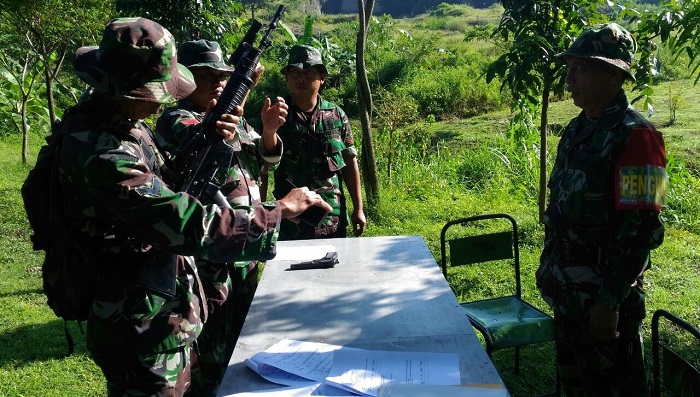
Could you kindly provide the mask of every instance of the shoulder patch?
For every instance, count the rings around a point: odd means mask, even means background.
[[[616,164],[615,173],[616,184],[615,197],[617,210],[646,210],[661,211],[662,207],[666,205],[666,194],[668,187],[668,176],[665,168],[666,156],[664,141],[660,132],[654,129],[646,128],[635,128],[630,133],[627,145]]]

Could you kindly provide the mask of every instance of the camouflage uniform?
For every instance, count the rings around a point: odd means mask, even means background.
[[[286,123],[277,131],[284,144],[285,148],[280,165],[275,171],[275,187],[280,186],[285,179],[291,182],[297,187],[305,186],[312,190],[317,190],[322,198],[334,208],[321,222],[315,229],[305,222],[295,223],[283,218],[280,231],[280,240],[346,237],[349,222],[346,201],[341,184],[341,170],[349,159],[357,156],[357,150],[354,144],[354,138],[347,116],[341,108],[319,97],[316,108],[309,114],[299,110],[292,98],[288,96],[285,100],[290,108]]]
[[[247,248],[239,261],[222,266],[203,259],[196,259],[197,267],[206,293],[209,311],[209,317],[197,341],[196,359],[192,369],[192,387],[187,395],[194,396],[215,396],[234,348],[256,288],[258,272],[257,260],[243,260],[257,258],[267,253],[269,247],[261,245],[262,252]],[[281,145],[279,141],[277,154],[266,154],[261,136],[241,118],[238,137],[243,137],[231,143],[235,152],[235,160],[229,169],[225,185],[233,187],[226,192],[226,197],[232,207],[261,205],[260,188],[261,174],[276,166],[280,159]],[[186,98],[179,102],[177,107],[166,109],[160,117],[156,128],[159,140],[165,150],[176,155],[178,147],[194,134],[194,129],[203,121],[205,114]],[[178,50],[179,62],[189,67],[207,67],[218,70],[231,71],[224,63],[218,43],[205,40],[198,40],[181,44]],[[275,227],[270,233],[278,233]]]
[[[152,133],[141,120],[128,119],[117,110],[117,105],[126,98],[145,106],[172,102],[188,95],[194,88],[192,77],[185,67],[178,64],[173,38],[167,29],[145,18],[119,18],[106,25],[100,47],[82,47],[76,53],[75,66],[78,76],[92,86],[92,93],[82,102],[66,111],[59,131],[64,135],[59,166],[67,216],[76,232],[94,242],[99,268],[96,293],[87,327],[87,346],[93,359],[106,376],[109,396],[182,396],[189,386],[190,352],[207,316],[207,309],[197,269],[191,255],[222,263],[232,261],[248,244],[274,243],[274,236],[267,232],[280,221],[280,210],[260,207],[242,207],[235,210],[203,205],[190,195],[171,191],[166,184],[168,170],[154,143]]]
[[[664,204],[667,180],[663,139],[659,131],[631,106],[622,90],[598,119],[590,120],[583,112],[568,125],[559,142],[557,155],[548,185],[550,197],[544,219],[545,229],[545,242],[537,274],[537,285],[544,299],[555,312],[557,361],[566,396],[645,396],[649,393],[642,347],[641,324],[645,316],[643,272],[651,266],[650,251],[663,243],[664,229],[659,213]],[[621,336],[611,341],[601,341],[592,337],[588,329],[591,308],[596,303],[620,314],[617,329]],[[613,25],[595,27],[583,34],[563,56],[580,57],[595,56],[595,51],[584,52],[588,43],[596,41],[600,44],[600,37],[620,27]],[[607,48],[603,38],[602,55],[619,60],[619,47]],[[630,34],[620,30],[628,38],[621,43],[633,43]],[[628,63],[619,66],[631,76]]]
[[[317,96],[317,103],[312,111],[306,112],[299,108],[292,97],[288,95],[285,99],[289,106],[289,111],[285,124],[279,128],[278,133],[285,147],[281,162],[274,175],[275,181],[274,197],[282,197],[288,182],[297,187],[305,186],[312,190],[316,190],[332,208],[316,228],[305,222],[295,223],[283,218],[280,231],[280,240],[346,237],[349,220],[346,203],[346,198],[343,191],[341,170],[357,156],[357,150],[354,144],[354,137],[346,114],[340,107]],[[325,76],[327,71],[318,49],[305,45],[295,45],[290,50],[288,64],[280,71],[284,75],[292,67],[304,70],[316,67]]]

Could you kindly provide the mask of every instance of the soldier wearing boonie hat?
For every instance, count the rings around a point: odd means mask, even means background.
[[[223,208],[206,204],[185,193],[173,191],[168,185],[165,161],[143,119],[155,113],[162,104],[182,99],[195,89],[191,73],[178,63],[175,42],[166,28],[146,18],[118,18],[107,23],[99,47],[83,47],[76,52],[75,72],[93,88],[78,104],[66,110],[63,119],[52,131],[51,139],[60,143],[58,165],[67,232],[73,241],[80,241],[97,261],[99,275],[94,283],[95,293],[87,323],[86,344],[92,358],[105,375],[108,396],[183,396],[190,386],[191,351],[207,316],[206,299],[192,254],[222,264],[234,261],[255,242],[263,241],[272,246],[276,237],[268,232],[276,228],[282,216],[296,217],[311,204],[323,203],[316,192],[308,192],[294,205]]]
[[[234,68],[231,67],[224,62],[222,50],[217,42],[204,39],[190,41],[180,44],[178,48],[178,57],[181,64],[189,68],[198,67],[206,67],[220,71],[233,72]]]
[[[317,48],[307,45],[295,45],[290,50],[287,64],[281,70],[281,74],[286,74],[290,67],[295,67],[301,69],[308,69],[316,66],[323,74],[327,74],[328,72],[325,65],[323,64],[321,52]]]
[[[322,98],[318,93],[328,74],[319,49],[311,46],[297,44],[289,50],[288,62],[280,71],[285,77],[289,94],[285,97],[290,109],[286,123],[278,130],[285,148],[279,167],[275,171],[276,196],[282,195],[284,186],[302,186],[321,192],[324,200],[334,208],[317,225],[310,222],[295,222],[283,219],[280,228],[280,240],[290,240],[324,238],[346,238],[350,224],[355,237],[362,235],[367,224],[363,208],[362,190],[354,136],[347,115],[341,107]],[[346,195],[342,185],[347,187],[348,195],[352,202],[352,211],[349,215]]]
[[[649,386],[643,348],[641,327],[645,312],[644,272],[651,267],[651,251],[663,244],[664,228],[660,213],[664,205],[668,179],[665,168],[666,158],[662,134],[630,104],[622,87],[626,79],[632,79],[631,66],[636,46],[629,32],[614,22],[587,28],[567,50],[558,55],[566,64],[566,85],[575,105],[583,110],[572,119],[561,136],[549,182],[549,201],[544,216],[545,238],[536,279],[541,296],[554,312],[556,361],[565,394],[572,396],[649,396]]]
[[[178,64],[174,39],[168,30],[155,22],[145,18],[120,18],[111,21],[104,30],[103,37],[99,47],[82,47],[77,50],[74,64],[77,75],[96,91],[112,96],[159,103],[171,103],[188,95],[196,88],[190,72],[183,66]]]

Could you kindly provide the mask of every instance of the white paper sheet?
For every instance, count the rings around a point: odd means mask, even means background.
[[[276,261],[279,260],[306,261],[323,258],[328,252],[337,252],[335,245],[321,245],[317,246],[289,247],[278,247],[276,256],[272,259]]]
[[[322,383],[329,373],[333,362],[333,351],[339,349],[340,346],[318,343],[297,341],[285,339],[272,346],[263,352],[256,353],[249,359],[244,360],[247,366],[271,382],[289,386],[301,386],[311,382]]]
[[[328,384],[367,396],[378,396],[379,387],[387,383],[446,385],[460,385],[459,356],[455,353],[438,353],[364,350],[358,349],[339,349],[333,353],[333,366],[326,380]]]
[[[271,389],[259,391],[238,393],[224,396],[227,397],[292,397],[309,396],[320,397],[357,396],[352,393],[325,385],[323,384],[315,383],[310,385],[301,387],[284,387],[275,389]]]
[[[361,395],[378,397],[380,387],[389,383],[407,384],[456,385],[460,384],[459,357],[456,353],[437,353],[367,350],[320,343],[307,342],[284,339],[263,352],[256,353],[244,362],[248,367],[269,381],[302,390],[313,386],[314,392],[306,395],[327,396]],[[281,392],[291,392],[292,389],[275,389]],[[385,394],[395,389],[386,389]],[[392,396],[401,396],[400,391]],[[487,394],[483,397],[493,397]]]
[[[480,386],[474,385],[451,386],[447,385],[429,385],[388,383],[379,388],[378,397],[474,397],[508,397],[508,393],[506,389],[499,385],[492,385],[488,387],[485,385]]]
[[[276,397],[288,397],[311,396],[314,391],[318,386],[320,384],[316,383],[308,386],[300,387],[286,387],[275,389],[259,391],[238,393],[232,394],[224,397],[259,397],[263,396]]]

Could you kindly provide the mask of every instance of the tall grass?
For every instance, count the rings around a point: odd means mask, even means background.
[[[536,143],[514,142],[508,135],[507,112],[501,111],[467,119],[446,121],[424,120],[403,126],[397,133],[398,141],[384,143],[378,155],[382,190],[380,204],[370,211],[366,236],[418,234],[424,237],[435,257],[439,261],[439,234],[444,223],[453,218],[491,212],[504,212],[513,215],[519,223],[521,242],[523,293],[526,299],[547,310],[534,285],[534,274],[542,245],[543,231],[537,217],[538,148]],[[67,358],[62,322],[53,316],[41,292],[40,255],[32,251],[29,241],[29,230],[23,211],[19,188],[31,165],[21,165],[18,138],[11,137],[0,140],[0,164],[5,174],[0,183],[0,209],[3,221],[0,226],[0,314],[4,320],[0,326],[0,396],[67,396],[104,395],[104,385],[99,370],[90,360],[79,329],[71,327],[77,343],[75,355]],[[648,314],[659,308],[667,309],[696,325],[700,325],[700,277],[697,221],[700,198],[696,170],[683,165],[698,152],[697,126],[673,126],[667,131],[671,185],[669,201],[666,242],[653,253],[654,266],[647,274]],[[495,352],[493,361],[513,396],[530,395],[548,390],[553,381],[553,367],[538,364],[551,362],[553,355],[551,343],[525,350],[521,377],[512,373],[512,351]],[[450,269],[449,279],[458,297],[466,297],[479,288],[465,280],[458,269]],[[565,101],[554,103],[552,122],[563,123],[577,111]],[[392,144],[396,154],[391,177],[386,173],[385,151]],[[679,345],[700,360],[700,350],[687,339],[680,339]],[[31,158],[36,154],[41,138],[32,136]],[[549,145],[550,157],[554,153],[556,139],[552,136]],[[498,285],[485,278],[486,287],[498,290]]]
[[[458,31],[467,23],[474,27],[497,20],[502,11],[496,7],[481,15],[463,6],[439,6],[433,13],[408,21],[378,23],[368,57],[370,80],[390,93],[385,104],[378,100],[376,114],[389,115],[382,121],[378,116],[375,137],[382,199],[376,208],[366,209],[369,217],[366,236],[415,234],[423,236],[439,262],[439,232],[447,220],[469,215],[497,212],[509,213],[519,221],[524,298],[546,310],[533,283],[544,233],[538,219],[539,139],[529,136],[514,138],[507,129],[511,116],[502,108],[505,101],[496,81],[489,86],[480,78],[484,65],[499,50],[487,42],[465,43]],[[49,309],[41,292],[40,255],[31,249],[19,188],[32,165],[21,165],[19,138],[0,134],[0,169],[4,170],[0,185],[0,297],[0,396],[101,396],[105,389],[100,371],[89,358],[79,329],[70,325],[77,342],[74,356],[64,357],[66,349],[62,324]],[[668,86],[655,87],[657,113],[651,120],[662,126],[667,146],[671,184],[664,218],[668,228],[664,244],[652,253],[654,265],[647,274],[648,314],[661,307],[669,310],[700,327],[700,190],[698,179],[700,175],[700,86],[683,91],[687,106],[676,108],[674,125],[663,125],[671,116],[663,99]],[[512,373],[512,351],[495,352],[493,361],[513,396],[531,395],[551,389],[555,372],[546,363],[553,359],[551,343],[525,350],[521,377]],[[281,63],[265,58],[268,70],[245,108],[258,109],[262,97],[279,95],[284,83],[278,72]],[[336,85],[326,88],[327,97],[341,104],[352,116],[354,101],[353,85]],[[552,103],[549,124],[565,125],[579,111],[568,100]],[[335,43],[351,46],[357,33],[351,18],[336,24],[327,22],[326,29],[336,29]],[[457,296],[465,298],[478,289],[455,268],[447,276]],[[452,30],[439,51],[434,51],[436,33],[423,35],[404,29],[417,26]],[[700,347],[685,338],[677,343],[700,363]],[[669,79],[683,75],[682,67],[665,67]],[[30,157],[34,158],[42,139],[32,135]],[[548,162],[556,150],[556,136],[551,136],[548,145]],[[485,278],[486,287],[498,289],[498,285]],[[412,106],[402,106],[404,97],[410,97]],[[649,317],[645,321],[647,349]],[[472,53],[474,47],[483,51],[482,56]]]
[[[484,117],[488,126],[479,118],[456,122],[417,123],[406,126],[394,135],[402,137],[391,144],[393,153],[406,153],[395,157],[391,179],[382,172],[382,200],[369,222],[367,235],[422,234],[439,262],[439,237],[442,226],[450,219],[484,213],[506,212],[514,216],[520,227],[523,289],[524,298],[544,310],[549,310],[540,298],[533,280],[543,242],[543,230],[538,221],[537,206],[539,171],[539,143],[530,138],[514,140],[509,137],[505,113],[496,112]],[[663,308],[673,312],[696,326],[700,326],[700,264],[698,216],[700,212],[700,189],[697,168],[687,167],[688,162],[695,163],[698,152],[698,137],[686,118],[682,125],[661,128],[667,138],[668,170],[671,181],[667,208],[662,212],[667,228],[665,243],[652,253],[653,267],[646,273],[647,317],[644,322],[646,350],[650,351],[650,321],[653,311]],[[531,364],[551,362],[553,355],[551,343],[539,347],[525,349],[523,376],[514,375],[512,351],[495,352],[493,361],[513,396],[538,394],[550,390],[554,380],[553,366]],[[483,278],[480,283],[466,276],[462,268],[449,269],[448,279],[457,297],[465,299],[480,290],[498,290],[500,284],[492,281],[507,276],[503,274]],[[678,348],[688,354],[694,362],[700,364],[700,345],[685,337],[678,338],[677,330],[665,329],[662,333],[666,338],[675,339]],[[565,124],[580,111],[566,101],[553,103],[553,123]],[[558,138],[552,134],[548,143],[548,162],[551,166]],[[651,120],[662,126],[668,109],[660,109]],[[422,131],[423,135],[413,134],[414,130]],[[694,87],[693,92],[700,91],[700,87]]]

